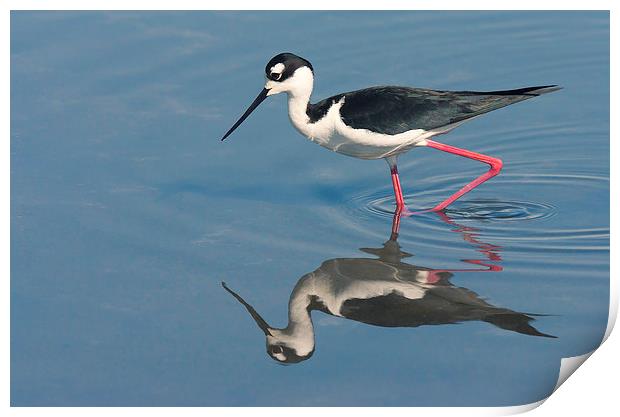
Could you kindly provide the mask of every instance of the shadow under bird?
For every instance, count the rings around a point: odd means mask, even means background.
[[[441,325],[472,321],[483,321],[502,329],[532,336],[556,337],[542,333],[529,324],[535,315],[517,312],[506,308],[493,306],[471,290],[453,285],[449,281],[454,272],[500,272],[503,268],[490,262],[500,259],[497,253],[499,247],[486,244],[477,240],[471,228],[464,228],[445,217],[441,219],[452,226],[457,226],[466,241],[472,243],[488,260],[463,260],[478,267],[466,269],[432,269],[407,263],[402,260],[413,255],[402,251],[397,241],[399,213],[394,218],[391,237],[379,248],[361,248],[362,251],[373,255],[378,258],[338,258],[326,260],[315,270],[301,277],[291,293],[288,306],[288,325],[283,328],[275,328],[269,325],[256,310],[239,295],[222,282],[222,286],[243,305],[266,336],[267,354],[279,363],[298,363],[311,357],[315,349],[314,327],[311,312],[317,310],[335,316],[382,327],[416,327],[426,325]]]
[[[467,121],[488,112],[537,96],[559,90],[557,85],[547,85],[499,91],[446,91],[394,86],[380,86],[334,95],[315,104],[310,103],[314,79],[314,69],[309,61],[291,53],[281,53],[272,58],[266,65],[265,72],[267,80],[264,88],[246,111],[221,139],[226,139],[250,114],[257,106],[269,96],[285,92],[288,96],[288,113],[293,126],[304,136],[323,147],[342,154],[363,159],[385,159],[389,165],[396,202],[397,211],[406,210],[398,173],[397,160],[399,155],[415,147],[429,147],[482,162],[490,166],[489,170],[431,209],[435,211],[442,210],[466,193],[499,173],[503,165],[500,159],[437,142],[430,138],[448,132]]]

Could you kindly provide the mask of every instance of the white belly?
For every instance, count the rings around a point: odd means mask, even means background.
[[[331,314],[339,316],[343,304],[348,300],[356,299],[364,300],[396,293],[411,300],[422,299],[429,289],[434,288],[433,284],[427,284],[429,272],[410,268],[401,268],[373,259],[338,259],[325,262],[320,268],[312,273],[307,283],[312,285],[312,293],[318,296]],[[371,278],[374,276],[383,278]]]
[[[335,131],[330,136],[310,138],[309,139],[330,150],[346,155],[363,159],[376,159],[394,156],[407,151],[415,146],[424,145],[425,131],[420,131],[416,130],[403,133],[402,137],[379,134],[363,129],[356,129],[346,128],[354,132],[349,132]]]

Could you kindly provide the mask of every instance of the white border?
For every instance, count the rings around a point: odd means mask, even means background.
[[[302,0],[283,2],[253,2],[245,0],[231,0],[224,2],[218,1],[178,0],[167,2],[160,0],[148,1],[148,8],[138,1],[131,1],[111,0],[107,1],[95,0],[86,2],[77,0],[60,0],[45,2],[38,0],[10,0],[5,2],[10,10],[277,10],[281,9],[290,10],[464,10],[612,10],[614,1],[608,0],[591,0],[587,2],[570,0],[559,2],[544,0],[505,0],[500,2],[485,0],[470,0],[463,2],[456,0],[418,0],[414,2],[403,0],[384,0],[380,2],[372,2],[321,0]]]
[[[379,5],[382,9],[461,10],[611,10],[611,74],[617,73],[617,30],[618,22],[616,1],[591,0],[587,2],[570,1],[554,2],[546,0],[496,1],[431,1],[419,0],[415,2],[387,0],[363,3],[351,1],[316,0],[278,3],[268,2],[253,4],[247,1],[231,0],[224,2],[210,2],[190,0],[177,0],[173,2],[150,1],[146,9],[136,1],[102,0],[88,1],[65,0],[50,2],[31,0],[18,1],[11,0],[2,2],[3,12],[0,23],[3,50],[1,72],[5,92],[0,119],[5,136],[2,159],[6,174],[1,182],[5,199],[2,206],[4,231],[10,228],[10,137],[9,132],[10,110],[10,10],[147,10],[232,10],[236,9],[269,10],[280,5],[291,10],[323,9],[328,10],[376,10]],[[594,359],[578,371],[579,377],[572,379],[549,398],[546,405],[535,410],[532,415],[541,416],[561,414],[565,416],[581,415],[598,411],[603,415],[609,415],[608,410],[616,409],[618,360],[615,353],[618,349],[619,343],[616,334],[609,337],[617,316],[618,292],[616,281],[612,278],[610,313],[605,339],[610,338],[593,354]],[[88,413],[94,415],[108,414],[111,410],[102,408],[10,408],[9,338],[10,312],[10,256],[10,238],[5,232],[2,252],[5,266],[4,319],[1,323],[6,340],[2,347],[5,360],[5,377],[2,381],[2,398],[8,415],[27,415],[42,413],[61,416]],[[532,410],[545,401],[517,407],[461,408],[384,408],[379,412],[397,415],[436,416],[456,415],[469,416],[488,416],[514,414]],[[293,413],[300,416],[340,414],[346,410],[342,408],[253,408],[252,414]],[[137,412],[144,411],[158,415],[179,414],[203,416],[206,410],[202,408],[115,408],[114,412],[123,415],[133,415]],[[618,161],[617,124],[611,117],[611,130],[611,155],[612,161]],[[617,114],[617,84],[612,76],[611,81],[611,115]],[[241,411],[233,408],[209,408],[208,412],[226,416],[236,414]],[[370,415],[380,411],[373,408],[347,408],[346,412]],[[611,196],[619,197],[617,182],[611,181]],[[565,361],[564,369],[582,362],[580,358]],[[617,277],[615,264],[612,260],[611,277]],[[611,230],[615,227],[615,213],[612,209]],[[613,232],[610,247],[616,247]],[[612,162],[611,175],[613,179],[615,170]]]

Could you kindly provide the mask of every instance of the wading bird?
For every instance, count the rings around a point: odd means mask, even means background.
[[[425,146],[486,163],[490,166],[489,170],[434,207],[433,211],[442,210],[466,193],[499,173],[503,165],[500,159],[433,141],[432,137],[449,132],[466,121],[488,112],[534,97],[561,89],[555,85],[538,86],[510,90],[485,92],[471,91],[443,91],[406,87],[387,86],[373,87],[332,96],[315,104],[310,103],[314,79],[314,69],[309,61],[291,53],[281,53],[272,58],[266,66],[265,72],[267,80],[263,90],[240,118],[221,139],[226,139],[266,97],[283,92],[288,93],[288,111],[291,122],[298,131],[312,141],[335,152],[362,159],[385,159],[389,165],[398,213],[404,210],[405,204],[398,174],[397,159],[399,155],[415,147]]]

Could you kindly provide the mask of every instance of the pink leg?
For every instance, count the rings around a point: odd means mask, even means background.
[[[404,199],[402,193],[402,189],[400,184],[398,170],[396,164],[391,165],[391,175],[397,207],[397,212],[401,212],[405,206]]]
[[[446,152],[462,156],[489,164],[490,168],[488,172],[480,176],[466,185],[458,191],[448,198],[433,208],[431,211],[437,211],[442,210],[459,198],[476,187],[499,173],[503,165],[502,161],[500,159],[481,154],[440,143],[431,140],[427,140],[427,146]]]

